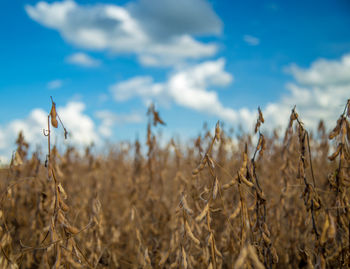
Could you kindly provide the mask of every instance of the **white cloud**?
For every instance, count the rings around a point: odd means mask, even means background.
[[[57,110],[59,115],[70,135],[70,141],[75,145],[83,146],[88,145],[93,142],[99,142],[99,137],[96,131],[94,122],[88,115],[84,114],[85,108],[85,104],[81,102],[70,102],[64,107],[58,107]]]
[[[3,126],[0,126],[0,159],[9,160],[15,147],[14,142],[19,132],[22,131],[26,140],[30,143],[32,149],[35,149],[35,145],[40,145],[44,151],[46,148],[47,139],[43,134],[43,129],[47,129],[47,121],[48,113],[42,109],[38,108],[32,110],[26,118],[14,120]],[[84,113],[85,105],[80,102],[69,102],[66,106],[62,107],[58,106],[57,111],[65,126],[69,133],[68,143],[80,147],[88,145],[92,142],[99,142],[100,139],[94,123],[92,119]],[[52,144],[64,142],[63,132],[60,126],[59,129],[52,128]]]
[[[139,113],[135,112],[127,114],[116,114],[110,111],[106,110],[96,112],[94,116],[102,122],[97,126],[92,118],[85,113],[86,107],[84,103],[79,101],[72,101],[63,106],[58,106],[57,111],[69,134],[67,140],[64,139],[64,133],[61,126],[57,129],[51,127],[51,141],[52,145],[56,144],[59,146],[70,144],[80,150],[94,142],[95,144],[99,145],[103,142],[102,137],[106,138],[112,136],[112,129],[113,125],[139,123],[144,120],[144,116]],[[18,119],[12,121],[7,124],[0,127],[0,165],[10,161],[13,151],[16,149],[15,140],[21,130],[24,134],[25,140],[29,142],[31,150],[35,150],[36,146],[40,146],[45,155],[47,147],[47,137],[44,136],[43,131],[47,129],[48,112],[40,108],[37,108],[32,110],[26,118]]]
[[[63,80],[57,79],[55,80],[53,80],[47,83],[47,88],[51,90],[58,89],[62,87],[63,85]]]
[[[256,46],[260,44],[260,39],[256,37],[249,35],[244,35],[243,40],[248,44],[252,46]]]
[[[6,125],[4,127],[0,126],[0,155],[2,159],[7,161],[11,159],[12,153],[16,148],[15,143],[16,138],[21,130],[23,132],[27,141],[31,141],[34,145],[39,144],[43,145],[45,138],[42,131],[47,125],[47,114],[44,110],[40,109],[33,109],[30,113],[25,119],[20,119],[14,120]]]
[[[67,57],[67,62],[73,64],[85,67],[96,67],[100,66],[101,62],[99,60],[95,59],[88,55],[80,52],[81,53],[75,53]]]
[[[140,97],[147,103],[151,100],[156,100],[161,103],[174,102],[178,105],[208,114],[217,116],[228,121],[232,122],[238,119],[239,114],[246,114],[244,110],[237,112],[222,105],[216,92],[208,88],[215,86],[221,87],[226,86],[232,82],[233,77],[224,70],[225,62],[223,58],[216,61],[209,61],[177,71],[170,75],[169,79],[165,82],[161,83],[155,83],[151,77],[145,76],[132,78],[126,81],[120,82],[115,84],[110,87],[116,101],[125,101],[134,97]]]
[[[112,85],[110,89],[117,101],[124,101],[136,97],[140,98],[147,103],[151,100],[173,102],[180,106],[189,108],[206,114],[213,115],[232,124],[241,124],[249,130],[253,126],[257,116],[257,112],[246,108],[234,109],[225,106],[219,101],[218,93],[210,88],[216,86],[227,86],[232,80],[232,76],[224,71],[224,59],[210,61],[177,71],[170,75],[167,81],[160,83],[155,83],[151,77],[137,77]],[[280,127],[286,127],[291,110],[295,105],[300,116],[306,127],[315,130],[319,120],[323,119],[329,128],[333,126],[343,109],[347,100],[350,96],[350,76],[348,76],[350,55],[345,55],[339,60],[316,60],[306,69],[302,69],[294,64],[289,69],[295,81],[286,85],[286,91],[277,102],[261,105],[266,121],[265,126],[269,129]]]
[[[80,5],[72,0],[51,3],[40,2],[35,5],[26,5],[25,10],[32,19],[45,26],[59,31],[65,40],[79,47],[94,50],[106,50],[118,53],[131,53],[136,54],[141,62],[146,65],[171,65],[187,59],[195,59],[215,55],[218,45],[205,43],[195,40],[194,35],[216,35],[221,33],[222,23],[206,0],[179,0],[175,2],[171,0],[143,0],[131,2],[124,6],[120,6],[109,4]]]
[[[320,59],[312,63],[311,67],[308,69],[303,69],[294,64],[290,65],[287,69],[287,72],[291,73],[298,82],[303,85],[314,86],[319,86],[321,87],[333,85],[343,85],[350,84],[350,54],[346,54],[339,61],[335,60],[332,61],[324,59]]]
[[[286,126],[286,120],[293,106],[297,105],[297,110],[302,120],[306,125],[306,127],[315,130],[320,119],[324,120],[328,128],[332,128],[339,116],[342,112],[348,98],[350,98],[350,55],[348,54],[343,56],[340,60],[332,60],[320,59],[313,62],[309,68],[303,69],[294,64],[290,65],[287,69],[293,76],[295,82],[286,84],[287,91],[278,102],[267,105],[264,111],[267,123],[270,120],[270,126],[274,126],[278,125],[282,126]]]
[[[111,86],[110,89],[112,92],[116,101],[125,101],[134,97],[138,96],[144,99],[148,102],[151,98],[158,98],[164,93],[165,89],[164,84],[158,83],[158,84],[153,82],[153,78],[148,76],[141,76],[139,77],[135,77],[131,79],[117,83]]]
[[[143,121],[144,117],[140,114],[135,112],[128,114],[116,114],[112,112],[107,110],[102,110],[104,111],[100,111],[96,112],[96,117],[101,120],[101,123],[98,130],[101,135],[105,137],[110,137],[112,134],[112,127],[117,124],[121,124],[128,123],[126,124],[135,123],[139,123]]]

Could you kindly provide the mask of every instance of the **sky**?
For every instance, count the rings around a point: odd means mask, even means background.
[[[147,121],[146,111],[149,104],[153,102],[167,126],[160,128],[166,138],[174,135],[185,139],[197,135],[205,121],[213,127],[218,119],[226,125],[250,131],[257,116],[257,106],[261,107],[265,117],[265,129],[270,130],[277,127],[285,128],[291,110],[295,104],[307,129],[315,129],[320,119],[324,120],[329,128],[336,122],[350,94],[350,3],[346,0],[293,1],[169,0],[100,1],[90,0],[69,0],[51,1],[17,0],[2,2],[0,24],[0,163],[9,159],[15,148],[14,141],[19,131],[23,131],[26,139],[33,147],[46,143],[43,134],[51,104],[50,95],[55,99],[61,119],[70,133],[69,140],[62,143],[83,147],[93,142],[97,145],[144,137]],[[62,128],[55,131],[54,142],[58,142],[63,133]]]

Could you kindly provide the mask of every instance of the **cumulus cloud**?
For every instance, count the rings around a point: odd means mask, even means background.
[[[58,107],[57,110],[61,118],[70,134],[70,141],[75,145],[83,146],[88,145],[93,142],[99,142],[99,137],[96,131],[96,128],[93,120],[89,116],[84,113],[86,107],[84,103],[80,102],[70,102],[64,107]]]
[[[47,88],[51,90],[58,89],[62,87],[63,85],[63,80],[57,79],[55,80],[53,80],[47,83]]]
[[[272,127],[277,125],[285,126],[284,122],[290,113],[291,108],[296,104],[297,110],[306,126],[308,128],[316,130],[319,119],[324,120],[328,128],[332,128],[342,111],[347,99],[350,99],[350,55],[348,54],[337,60],[332,60],[320,59],[313,62],[309,68],[301,68],[294,64],[290,65],[286,70],[292,75],[295,81],[286,85],[287,93],[283,95],[279,102],[268,104],[264,111],[267,121],[270,121]]]
[[[11,149],[14,148],[14,143],[17,136],[20,131],[24,132],[25,137],[28,141],[32,141],[35,144],[40,144],[44,139],[42,129],[44,129],[47,124],[47,114],[44,110],[40,109],[33,109],[30,113],[25,119],[20,119],[14,120],[6,125],[5,127],[0,126],[0,137],[1,135],[0,149],[1,155],[4,155],[10,158],[11,154]]]
[[[47,27],[59,31],[65,40],[79,47],[94,50],[106,50],[118,53],[129,53],[136,54],[141,62],[146,65],[170,65],[186,59],[197,59],[215,54],[217,50],[217,45],[211,43],[207,44],[196,40],[194,36],[203,35],[216,35],[221,33],[222,23],[206,0],[180,0],[175,2],[171,0],[142,0],[129,3],[123,6],[108,4],[80,5],[72,0],[65,1],[49,3],[43,1],[33,5],[26,5],[25,9],[30,18]]]
[[[102,138],[107,138],[112,136],[112,129],[114,125],[125,124],[139,123],[144,120],[144,116],[136,112],[120,114],[116,114],[107,110],[97,111],[93,118],[86,114],[86,105],[82,102],[72,101],[63,106],[58,106],[57,111],[68,132],[68,139],[64,140],[63,130],[60,125],[58,129],[51,128],[51,143],[59,145],[65,144],[75,146],[79,151],[92,143],[99,145],[103,142]],[[39,146],[45,151],[47,147],[47,139],[43,134],[43,130],[47,128],[47,122],[48,112],[40,108],[37,108],[32,110],[26,118],[18,119],[12,121],[7,124],[0,127],[0,165],[9,162],[13,152],[16,148],[15,141],[18,134],[22,131],[26,141],[30,142],[31,150],[35,150],[35,146]],[[96,125],[94,118],[100,120],[100,124]]]
[[[174,72],[165,82],[154,82],[152,78],[145,76],[132,78],[112,85],[110,89],[116,101],[124,101],[137,97],[147,102],[152,100],[173,102],[180,106],[188,108],[207,114],[215,116],[234,125],[241,124],[250,130],[256,120],[257,112],[243,107],[234,109],[223,105],[220,101],[217,92],[212,87],[228,85],[233,79],[231,75],[224,70],[225,62],[222,58],[216,61],[209,61]],[[286,90],[278,101],[261,106],[266,120],[265,126],[269,129],[286,126],[292,108],[296,105],[299,113],[307,128],[316,129],[320,119],[324,120],[329,129],[338,118],[347,100],[350,96],[350,86],[349,63],[350,55],[345,55],[339,60],[330,60],[322,59],[314,61],[309,68],[303,69],[294,64],[290,65],[287,69],[292,76],[294,81],[286,84]]]
[[[260,39],[251,35],[244,35],[243,40],[248,44],[252,46],[256,46],[260,44]]]
[[[299,67],[295,64],[290,65],[286,70],[288,72],[293,75],[297,82],[303,85],[325,87],[333,85],[343,85],[350,84],[350,54],[346,54],[339,61],[333,60],[320,59],[312,63],[311,67],[307,69],[303,69]]]
[[[168,102],[173,102],[180,106],[185,107],[211,115],[217,116],[231,122],[236,121],[239,115],[243,116],[246,114],[245,110],[237,112],[230,108],[225,107],[220,101],[217,92],[209,89],[213,86],[222,87],[229,85],[234,78],[224,70],[225,62],[224,58],[214,61],[209,61],[177,71],[170,75],[166,82],[158,83],[153,81],[152,77],[144,76],[131,78],[131,79],[117,83],[111,86],[110,89],[116,101],[124,101],[136,97],[142,98],[147,103],[152,100],[156,100],[161,103]]]
[[[32,110],[26,118],[14,120],[4,126],[0,126],[0,158],[3,161],[10,159],[12,152],[15,148],[14,142],[19,132],[22,131],[26,140],[29,141],[32,146],[39,145],[45,150],[47,141],[45,136],[43,134],[43,129],[47,129],[47,120],[48,112],[38,108],[37,108]],[[57,110],[70,135],[68,140],[70,144],[80,147],[88,145],[92,142],[98,142],[100,138],[92,119],[84,113],[85,109],[85,104],[80,102],[69,102],[66,106],[58,107]],[[52,128],[52,142],[55,143],[62,137],[63,141],[63,135],[62,130]]]
[[[99,60],[95,59],[88,55],[84,53],[80,52],[81,53],[75,53],[67,57],[66,61],[71,64],[73,64],[85,67],[96,67],[100,66],[101,62]]]

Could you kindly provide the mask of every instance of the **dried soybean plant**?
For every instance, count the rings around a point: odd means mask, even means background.
[[[241,250],[235,264],[235,268],[241,268],[250,260],[255,267],[260,268],[272,268],[272,266],[278,262],[278,257],[277,252],[271,240],[271,234],[267,224],[266,213],[266,198],[261,186],[257,172],[256,161],[257,154],[262,157],[266,148],[266,141],[264,136],[259,129],[264,122],[264,118],[261,110],[259,106],[258,111],[258,118],[255,127],[255,132],[259,135],[257,144],[255,148],[253,156],[249,161],[248,156],[248,146],[246,142],[243,154],[243,161],[241,167],[238,172],[236,178],[238,182],[238,188],[240,199],[241,225]],[[253,193],[253,200],[245,195],[244,188],[250,189],[248,193]],[[252,202],[252,206],[247,205]],[[233,181],[231,185],[235,182]]]
[[[291,113],[289,125],[289,128],[292,129],[294,120],[296,121],[298,130],[299,146],[299,155],[298,174],[298,178],[302,179],[305,185],[304,191],[302,195],[307,212],[311,212],[312,224],[313,231],[318,241],[319,233],[317,228],[316,217],[316,212],[321,209],[321,201],[316,188],[316,183],[313,170],[311,153],[309,135],[308,131],[305,129],[304,125],[300,119],[294,107]],[[306,171],[308,165],[310,168],[312,183],[309,182],[307,178]]]
[[[154,164],[153,166],[155,155],[155,150],[157,142],[156,141],[156,137],[152,132],[152,126],[156,127],[158,124],[165,125],[165,124],[158,114],[160,113],[156,111],[155,108],[154,104],[151,104],[147,112],[148,118],[149,116],[147,127],[147,141],[146,143],[148,147],[147,158],[148,161],[147,164],[149,172],[149,185],[150,187],[153,182],[154,178]]]
[[[209,146],[204,156],[200,162],[199,166],[193,170],[192,175],[193,177],[197,177],[206,166],[208,169],[212,179],[209,186],[205,191],[209,195],[207,199],[204,199],[205,205],[201,213],[197,216],[195,220],[200,223],[205,219],[206,221],[206,226],[202,225],[206,228],[208,234],[207,239],[207,244],[209,255],[205,255],[206,257],[206,263],[208,264],[208,268],[218,268],[218,259],[222,259],[222,255],[217,248],[215,240],[215,232],[211,225],[212,225],[212,214],[215,210],[213,207],[214,202],[218,196],[220,191],[220,183],[215,170],[215,163],[211,156],[213,148],[215,141],[220,141],[220,126],[218,121],[215,128],[215,134],[211,141]]]
[[[107,154],[99,155],[89,146],[83,155],[78,149],[70,147],[64,152],[51,145],[52,131],[61,124],[54,102],[48,117],[49,126],[45,132],[48,142],[46,167],[39,151],[29,156],[32,148],[24,139],[25,133],[19,135],[11,164],[7,167],[0,169],[0,268],[211,268],[349,268],[349,137],[349,101],[330,136],[332,143],[330,146],[323,126],[317,137],[307,131],[294,108],[283,144],[277,136],[263,132],[261,127],[265,120],[259,108],[255,132],[257,143],[253,143],[250,134],[230,132],[226,133],[223,124],[216,124],[214,135],[206,125],[194,140],[183,144],[175,138],[161,143],[154,124],[164,123],[153,105],[149,110],[147,140],[144,146],[140,141],[108,145]],[[328,159],[328,149],[333,150]]]
[[[47,233],[42,241],[40,246],[34,247],[23,246],[21,251],[24,252],[33,251],[39,249],[45,249],[49,258],[46,262],[50,267],[59,268],[64,264],[67,266],[77,267],[85,265],[91,267],[88,261],[78,245],[74,237],[81,232],[89,227],[93,223],[91,222],[84,228],[80,229],[71,224],[67,217],[67,213],[70,209],[70,208],[65,201],[68,197],[58,177],[59,172],[54,164],[56,159],[56,149],[52,150],[50,140],[51,135],[50,122],[53,128],[58,128],[58,118],[60,123],[64,130],[64,136],[66,139],[68,133],[56,111],[56,105],[51,96],[52,105],[51,110],[48,116],[48,129],[44,130],[44,134],[47,138],[48,142],[48,153],[46,163],[49,181],[53,179],[53,190],[54,196],[53,204],[51,207],[52,213]],[[50,241],[47,242],[48,235],[50,235]]]
[[[251,179],[250,181],[254,182],[255,206],[255,220],[256,222],[253,227],[252,231],[259,231],[258,239],[256,238],[259,257],[264,264],[267,268],[271,268],[273,264],[278,263],[278,257],[277,252],[275,248],[271,239],[271,234],[269,230],[266,217],[267,213],[266,204],[266,198],[264,193],[260,185],[258,176],[256,170],[256,158],[258,151],[260,157],[262,157],[266,148],[266,141],[264,136],[261,132],[260,127],[264,122],[264,118],[260,107],[258,107],[258,117],[257,122],[255,126],[255,133],[258,133],[259,137],[254,153],[247,170],[247,177]]]
[[[328,256],[329,252],[333,255],[327,259],[327,262],[341,267],[350,266],[350,213],[349,209],[350,205],[349,201],[350,189],[350,121],[350,99],[348,99],[343,112],[339,118],[335,127],[329,134],[329,139],[334,141],[336,144],[334,152],[328,157],[330,161],[335,162],[338,158],[338,164],[335,170],[328,178],[329,184],[335,195],[332,199],[332,207],[336,209],[335,217],[332,213],[333,210],[329,210],[324,225],[321,240],[322,245],[326,248],[324,256]],[[333,252],[324,244],[335,239],[336,248],[335,252]]]

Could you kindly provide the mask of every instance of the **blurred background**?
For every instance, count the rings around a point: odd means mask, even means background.
[[[295,105],[307,129],[316,129],[320,119],[324,120],[328,129],[332,128],[350,96],[350,4],[347,0],[291,1],[168,0],[108,1],[79,0],[49,1],[17,0],[1,2],[0,35],[0,164],[8,161],[11,157],[18,132],[23,131],[25,138],[32,146],[45,144],[46,139],[43,134],[51,106],[50,95],[55,99],[60,117],[70,133],[70,140],[64,143],[81,147],[94,143],[97,147],[123,140],[133,140],[137,137],[144,141],[146,136],[147,108],[152,102],[167,125],[161,128],[164,138],[177,136],[184,140],[194,137],[201,129],[205,121],[211,129],[219,119],[227,128],[242,129],[250,133],[257,118],[257,106],[261,107],[264,115],[266,132],[286,127],[291,109]],[[54,138],[54,144],[63,137],[63,129],[58,129]]]

